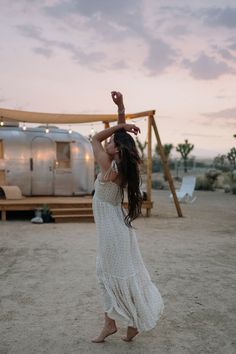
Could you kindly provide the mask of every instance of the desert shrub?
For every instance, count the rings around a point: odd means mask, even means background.
[[[220,155],[220,154],[218,155],[214,158],[213,163],[212,162],[214,168],[223,172],[228,172],[230,170],[230,166],[228,161],[227,160],[227,156],[225,155]]]
[[[221,179],[217,179],[214,183],[214,188],[219,189],[224,189],[224,187],[223,178],[219,178]]]
[[[228,173],[224,173],[223,184],[226,185],[230,185],[231,179],[230,178],[230,174]]]
[[[203,177],[197,177],[196,182],[195,190],[214,191],[214,187],[211,179],[210,179],[205,176]]]
[[[41,211],[42,218],[44,223],[48,223],[53,222],[52,213],[47,204],[44,204]]]
[[[225,184],[229,186],[230,190],[233,194],[236,194],[236,170],[234,170],[232,171],[227,174],[226,175],[224,179]]]
[[[236,194],[236,184],[231,187],[231,191],[235,196]]]
[[[213,186],[212,187],[211,191],[212,190],[216,190],[214,189],[217,188],[218,181],[217,179],[220,174],[221,176],[221,171],[220,171],[216,169],[210,169],[205,173],[205,177],[208,181],[209,185]]]
[[[214,182],[216,182],[218,177],[221,173],[222,172],[216,169],[208,169],[206,173],[205,174],[206,177]]]
[[[165,185],[164,187],[164,183],[160,180],[155,180],[153,181],[152,182],[152,188],[158,190],[158,189],[160,190],[164,189]]]

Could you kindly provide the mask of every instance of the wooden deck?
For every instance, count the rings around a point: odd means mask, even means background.
[[[7,211],[33,211],[46,205],[48,206],[52,213],[52,217],[54,218],[55,222],[64,222],[81,221],[83,222],[94,221],[93,217],[92,206],[92,196],[76,197],[40,197],[26,197],[22,199],[18,200],[6,200],[0,199],[0,204],[1,218],[2,222],[7,220]],[[153,202],[149,201],[144,201],[142,205],[142,209],[146,209],[146,216],[150,215],[151,208],[153,207]],[[127,208],[127,202],[125,202],[123,207]]]

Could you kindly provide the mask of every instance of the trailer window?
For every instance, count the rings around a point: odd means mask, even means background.
[[[4,158],[3,147],[3,140],[0,140],[0,159],[3,159]]]
[[[70,168],[70,143],[68,142],[56,142],[56,147],[57,145],[56,151],[57,153],[56,168]]]

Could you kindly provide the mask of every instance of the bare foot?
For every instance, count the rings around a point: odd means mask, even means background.
[[[104,341],[104,339],[109,336],[117,332],[117,328],[116,325],[105,325],[101,332],[99,336],[94,338],[93,340],[92,338],[92,342],[97,343],[105,342]]]
[[[132,341],[133,338],[139,333],[137,329],[137,328],[132,327],[128,327],[127,330],[127,335],[122,337],[122,341],[123,340],[127,342]]]

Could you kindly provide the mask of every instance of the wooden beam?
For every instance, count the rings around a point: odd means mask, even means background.
[[[163,165],[164,172],[167,178],[171,192],[172,192],[173,197],[177,212],[179,217],[183,217],[182,213],[178,199],[176,193],[172,177],[170,173],[167,161],[161,141],[156,124],[153,116],[152,119],[151,123],[155,133],[157,141],[158,147],[158,151],[160,155]]]
[[[0,108],[0,118],[4,121],[11,120],[21,122],[35,123],[50,124],[74,124],[104,121],[111,122],[117,120],[117,114],[71,114],[49,113],[35,112],[15,110],[10,109]],[[126,119],[133,119],[142,117],[146,117],[150,115],[155,115],[155,110],[150,110],[136,113],[129,113],[125,115]]]
[[[105,121],[103,121],[104,125],[104,129],[106,129],[110,127],[110,126],[109,122]]]
[[[147,182],[146,180],[147,188],[147,201],[151,201],[152,180],[152,140],[151,142],[152,134],[152,116],[148,116],[148,127],[147,138],[148,142],[147,147]],[[151,213],[151,209],[149,209],[147,208],[146,212],[146,216],[149,217]]]

